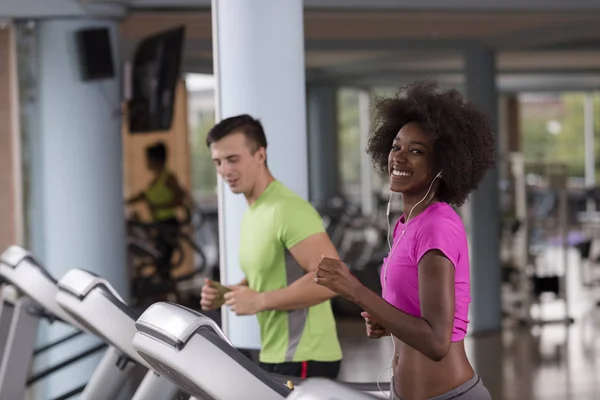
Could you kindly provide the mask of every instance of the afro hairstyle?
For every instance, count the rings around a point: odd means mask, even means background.
[[[462,95],[456,90],[437,91],[437,84],[427,81],[418,81],[400,89],[395,96],[378,100],[375,107],[375,119],[374,130],[368,141],[367,152],[372,157],[374,166],[384,176],[388,174],[388,158],[394,139],[401,128],[406,124],[412,122],[419,123],[427,134],[431,135],[434,143],[434,157],[436,170],[443,170],[443,178],[440,182],[436,196],[438,200],[458,207],[464,203],[472,190],[476,189],[488,170],[495,167],[496,145],[494,130],[490,119],[472,104],[464,100]]]

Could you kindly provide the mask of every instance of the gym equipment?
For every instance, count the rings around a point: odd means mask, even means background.
[[[208,260],[202,247],[196,244],[195,232],[201,229],[208,218],[207,213],[194,203],[193,210],[187,207],[181,207],[185,214],[177,225],[140,221],[136,214],[127,219],[127,247],[128,263],[134,272],[131,286],[133,305],[145,308],[154,302],[167,297],[179,303],[188,302],[189,292],[198,289],[189,283],[209,268],[214,268],[214,265],[209,265]],[[172,277],[171,272],[182,264],[187,248],[193,252],[194,264],[192,271],[177,277]],[[170,244],[172,252],[168,265],[161,265],[164,251],[164,243]],[[155,271],[151,274],[141,273],[147,266],[155,266]],[[163,246],[158,245],[163,242]]]
[[[569,314],[567,287],[568,251],[568,221],[567,170],[564,164],[538,163],[526,163],[521,153],[511,153],[509,162],[514,186],[514,202],[515,216],[519,224],[512,239],[512,247],[516,250],[512,263],[517,269],[513,274],[517,276],[513,293],[506,293],[502,296],[514,304],[505,305],[506,313],[522,324],[535,325],[550,323],[573,323],[573,319]],[[542,296],[546,294],[551,294],[554,298],[563,302],[565,312],[563,318],[553,319],[541,318],[542,306]],[[526,175],[531,172],[537,172],[546,188],[537,204],[531,207]],[[560,249],[560,257],[544,260],[541,253],[550,244]],[[540,316],[536,319],[532,314],[532,306],[537,306]],[[557,266],[561,266],[562,271],[558,271]]]
[[[9,334],[12,318],[14,314],[14,307],[18,300],[18,294],[15,288],[11,285],[5,285],[0,290],[0,366],[4,353]]]
[[[324,225],[334,244],[340,257],[346,264],[354,276],[364,285],[376,293],[381,293],[380,267],[389,250],[386,240],[387,227],[385,223],[380,227],[375,219],[363,216],[359,207],[353,204],[341,196],[337,196],[318,209],[323,219]],[[339,296],[331,299],[332,309],[336,315],[359,317],[362,310],[355,304]]]
[[[47,318],[50,322],[59,321],[73,326],[84,332],[93,334],[90,330],[72,318],[57,304],[55,299],[58,289],[56,280],[38,263],[28,251],[18,246],[10,246],[0,257],[0,278],[16,289],[20,295],[12,305],[8,302],[3,302],[0,330],[9,330],[0,367],[0,399],[24,399],[26,386],[65,366],[77,361],[86,356],[106,348],[106,344],[96,345],[90,349],[28,379],[29,366],[33,356],[38,324],[41,318]],[[66,399],[81,392],[81,400],[114,400],[118,395],[124,382],[132,371],[133,364],[121,365],[121,353],[113,348],[109,348],[87,384],[66,394],[58,399]],[[10,319],[10,326],[6,329],[4,314],[12,307],[12,315]],[[62,338],[55,343],[37,351],[43,351],[68,339]],[[7,286],[3,286],[3,299],[7,300],[4,294]]]
[[[153,368],[191,395],[200,400],[232,400],[246,398],[251,394],[253,399],[278,400],[289,397],[291,389],[286,386],[287,380],[300,386],[304,381],[299,378],[286,377],[268,373],[233,347],[224,334],[214,321],[196,311],[171,303],[158,302],[152,305],[139,317],[135,324],[137,331],[133,340],[133,347]],[[350,388],[364,392],[379,393],[376,383],[358,384],[344,383]],[[389,383],[380,386],[389,392]],[[231,377],[235,380],[234,384],[224,377]]]
[[[71,269],[58,281],[58,291],[56,295],[56,301],[71,317],[125,355],[124,363],[134,362],[145,367],[149,370],[131,400],[142,400],[146,399],[159,400],[172,400],[180,390],[168,380],[158,375],[134,349],[132,345],[133,336],[136,332],[135,325],[136,315],[108,282],[95,274],[81,269]]]
[[[192,396],[204,400],[234,400],[246,398],[250,392],[254,398],[268,400],[278,400],[286,398],[290,391],[286,386],[272,378],[269,374],[235,349],[227,339],[215,322],[204,316],[192,312],[179,305],[168,303],[155,303],[146,310],[135,323],[137,331],[133,340],[133,346],[141,356],[156,370]],[[228,356],[223,358],[223,352]]]
[[[383,398],[383,395],[375,396],[359,391],[352,389],[346,385],[327,379],[321,378],[309,378],[299,386],[295,388],[291,394],[287,398],[287,400],[374,400],[380,398],[389,399],[389,396]]]

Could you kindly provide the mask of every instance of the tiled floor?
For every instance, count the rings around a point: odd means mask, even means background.
[[[585,400],[600,399],[600,309],[590,314],[583,320],[577,322],[569,328],[557,325],[531,330],[509,330],[483,338],[467,338],[469,358],[478,372],[482,377],[495,400],[535,400],[540,399],[557,400],[561,399]],[[345,381],[362,382],[389,381],[390,373],[389,369],[392,347],[390,340],[369,340],[364,337],[364,328],[360,321],[344,320],[338,322],[344,353],[344,358],[339,379]]]
[[[468,337],[466,341],[469,358],[492,394],[494,400],[600,400],[600,308],[595,306],[596,297],[593,292],[582,289],[578,273],[579,263],[575,258],[568,264],[574,268],[569,275],[571,300],[570,309],[575,321],[573,325],[552,324],[530,328],[515,328],[513,324],[507,323],[502,332],[482,337]],[[389,381],[390,375],[389,367],[393,343],[389,339],[369,340],[364,335],[364,323],[359,319],[338,320],[338,328],[345,356],[339,379],[345,381],[364,382]],[[543,312],[548,315],[561,313],[562,304],[549,304]]]

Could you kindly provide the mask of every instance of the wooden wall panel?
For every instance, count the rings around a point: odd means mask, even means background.
[[[126,117],[124,120],[122,133],[123,145],[124,193],[127,198],[146,188],[151,179],[150,172],[146,169],[145,152],[146,147],[159,141],[164,142],[167,147],[168,155],[168,166],[176,175],[180,183],[186,190],[190,191],[191,179],[190,154],[188,135],[187,93],[184,81],[179,81],[177,88],[173,123],[170,131],[147,133],[149,134],[129,134]],[[184,273],[191,270],[193,263],[192,253],[188,246],[185,260],[181,267],[177,270],[176,274]],[[150,216],[146,207],[141,205],[129,208],[139,213],[144,220],[149,220]]]
[[[20,239],[18,232],[21,208],[17,201],[18,195],[17,191],[20,184],[17,180],[20,175],[16,169],[19,158],[17,142],[19,136],[16,130],[15,111],[18,107],[17,101],[13,95],[17,78],[15,68],[15,55],[12,41],[10,25],[0,28],[0,252],[10,245],[19,243]]]

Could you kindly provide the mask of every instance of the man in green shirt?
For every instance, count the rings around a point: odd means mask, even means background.
[[[218,173],[229,186],[233,193],[244,195],[249,205],[243,216],[240,232],[239,262],[245,277],[239,284],[223,287],[208,279],[203,287],[201,305],[203,310],[213,310],[225,305],[238,315],[257,315],[261,338],[260,364],[266,371],[292,376],[305,377],[320,376],[335,379],[339,371],[342,354],[330,301],[335,294],[328,289],[315,283],[314,279],[318,264],[323,256],[339,258],[336,249],[324,229],[322,219],[312,205],[274,178],[267,166],[266,157],[267,140],[261,123],[247,114],[225,119],[213,127],[206,137]]]

